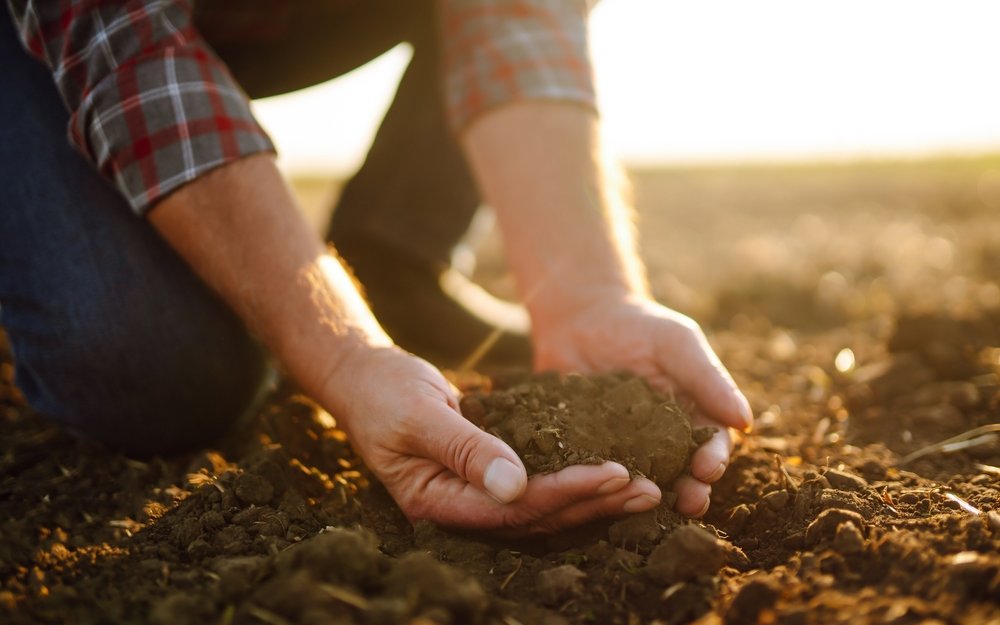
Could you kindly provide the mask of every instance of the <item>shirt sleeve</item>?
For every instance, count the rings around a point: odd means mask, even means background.
[[[8,0],[25,47],[51,68],[57,88],[70,112],[68,133],[72,144],[122,193],[136,212],[142,214],[170,192],[214,168],[253,153],[274,151],[273,144],[253,117],[247,97],[192,25],[191,4],[188,0],[93,0],[86,2],[67,0]]]
[[[588,38],[587,20],[592,0],[438,0],[442,24],[445,102],[451,124],[456,131],[486,110],[517,100],[555,100],[575,103],[597,110]]]

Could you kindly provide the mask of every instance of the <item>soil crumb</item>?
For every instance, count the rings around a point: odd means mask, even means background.
[[[461,401],[462,412],[467,418],[508,443],[522,457],[529,474],[552,472],[576,464],[596,464],[608,461],[620,462],[634,475],[648,477],[665,490],[671,490],[674,481],[685,471],[693,451],[712,436],[713,428],[692,428],[689,417],[678,403],[657,393],[642,379],[627,372],[595,376],[543,374],[508,375],[491,379],[485,388],[467,393]]]

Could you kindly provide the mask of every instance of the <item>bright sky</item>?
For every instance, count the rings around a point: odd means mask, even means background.
[[[1000,151],[1000,3],[995,0],[753,0],[603,0],[591,17],[592,45],[607,146],[629,163],[738,161],[811,157],[834,159],[861,157]],[[359,164],[409,58],[409,49],[401,45],[362,69],[313,89],[256,103],[258,115],[278,143],[284,166],[293,171],[351,172]]]

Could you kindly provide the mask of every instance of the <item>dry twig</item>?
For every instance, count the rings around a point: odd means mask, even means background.
[[[1000,423],[995,423],[978,427],[961,434],[917,450],[907,455],[899,461],[898,466],[903,466],[917,459],[935,452],[950,453],[955,451],[996,441],[998,437],[995,433],[1000,432]]]
[[[981,514],[980,510],[955,494],[950,492],[947,492],[943,495],[948,499],[956,503],[962,509],[970,514],[977,516]]]
[[[513,570],[503,581],[500,586],[500,590],[504,590],[510,582],[519,571],[522,565],[523,559],[518,559],[515,566]]]

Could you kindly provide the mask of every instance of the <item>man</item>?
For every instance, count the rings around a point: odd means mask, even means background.
[[[348,186],[334,216],[331,237],[378,299],[393,291],[392,275],[416,264],[437,273],[482,195],[497,211],[510,263],[530,317],[535,368],[585,372],[631,369],[660,388],[691,396],[700,408],[699,420],[721,428],[694,456],[691,475],[678,481],[678,511],[696,517],[707,509],[710,484],[723,475],[732,445],[727,427],[750,427],[749,405],[692,321],[651,301],[623,207],[608,181],[600,153],[586,41],[586,2],[579,0],[300,2],[184,2],[173,0],[78,3],[10,0],[12,20],[3,19],[0,109],[3,227],[0,242],[0,319],[11,339],[18,383],[37,411],[77,432],[134,453],[168,452],[210,442],[252,405],[266,368],[256,336],[306,392],[337,417],[358,451],[409,517],[469,528],[544,531],[653,508],[660,500],[658,487],[614,464],[572,467],[530,480],[511,448],[462,419],[453,390],[433,365],[397,347],[370,311],[335,255],[305,224],[273,161],[270,142],[254,121],[241,86],[255,96],[303,86],[351,68],[402,39],[414,44],[414,59],[363,169]],[[490,325],[471,317],[462,321],[468,350]],[[515,338],[506,340],[506,358],[523,354]]]

